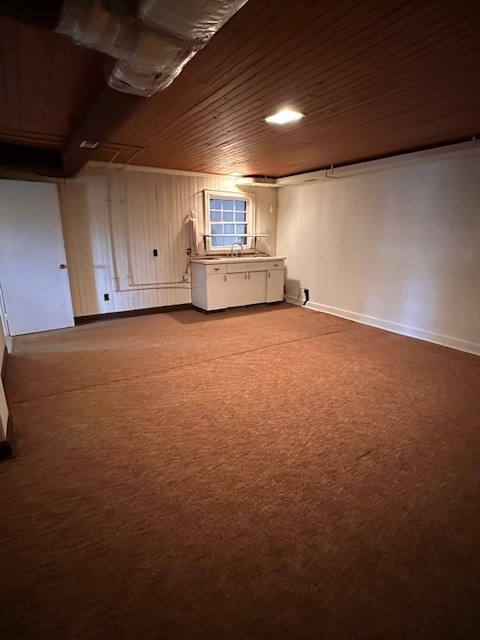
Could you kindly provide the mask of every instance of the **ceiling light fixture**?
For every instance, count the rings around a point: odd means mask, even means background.
[[[267,123],[280,124],[284,124],[297,121],[304,117],[302,113],[289,109],[283,109],[275,114],[264,119]]]
[[[99,146],[99,142],[85,140],[80,143],[80,148],[89,149],[94,149]]]
[[[228,174],[230,175],[228,176],[233,177],[242,177],[243,175],[242,173],[238,172],[233,172]]]

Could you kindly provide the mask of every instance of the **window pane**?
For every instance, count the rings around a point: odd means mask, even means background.
[[[244,248],[248,247],[250,241],[245,237],[249,230],[249,225],[247,225],[247,200],[233,197],[213,197],[213,195],[209,197],[209,212],[210,232],[212,235],[209,239],[211,247],[217,249],[224,249],[228,251],[233,244],[237,243],[241,244]]]
[[[246,201],[242,200],[236,200],[235,203],[235,211],[239,212],[242,211],[246,211]]]

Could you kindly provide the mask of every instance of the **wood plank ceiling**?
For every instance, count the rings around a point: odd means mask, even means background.
[[[0,139],[8,142],[29,143],[48,148],[58,148],[63,145],[77,116],[82,110],[85,103],[102,80],[102,54],[75,46],[64,37],[10,19],[0,18]]]
[[[214,173],[281,176],[467,139],[480,133],[480,2],[463,0],[326,0],[319,2],[308,0],[250,0],[195,58],[167,90],[143,102],[139,109],[95,156],[99,159],[128,161],[140,165]],[[0,106],[0,140],[33,135],[60,145],[68,134],[72,118],[97,82],[101,67],[98,55],[79,48],[58,36],[20,25],[11,30],[12,20],[1,20],[2,62],[0,81],[4,83]],[[299,123],[278,127],[265,123],[264,118],[284,106],[294,107],[306,115]]]

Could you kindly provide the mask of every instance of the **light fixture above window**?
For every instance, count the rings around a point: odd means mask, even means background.
[[[280,125],[297,121],[304,117],[302,113],[287,108],[281,110],[275,114],[267,117],[265,120],[267,123],[280,124]]]

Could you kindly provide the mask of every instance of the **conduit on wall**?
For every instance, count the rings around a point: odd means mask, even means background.
[[[168,87],[188,62],[248,0],[140,0],[136,4],[118,0],[66,0],[56,32],[70,37],[78,44],[104,53],[112,57],[106,68],[106,80],[109,86],[119,91],[147,97]],[[135,4],[135,12],[127,11]]]
[[[114,171],[107,177],[107,189],[105,201],[107,208],[110,258],[112,269],[112,282],[116,292],[127,293],[160,289],[189,289],[191,285],[190,280],[185,278],[188,272],[188,257],[185,269],[179,279],[157,280],[153,277],[159,275],[154,268],[150,273],[153,278],[149,281],[138,281],[134,265],[136,261],[132,251],[132,239],[129,221],[129,201],[124,171]],[[136,241],[139,245],[140,253],[145,256],[150,255],[151,239],[145,235]],[[167,241],[161,248],[163,252],[169,251],[168,232],[163,234]],[[156,210],[155,217],[158,225],[161,217]]]

